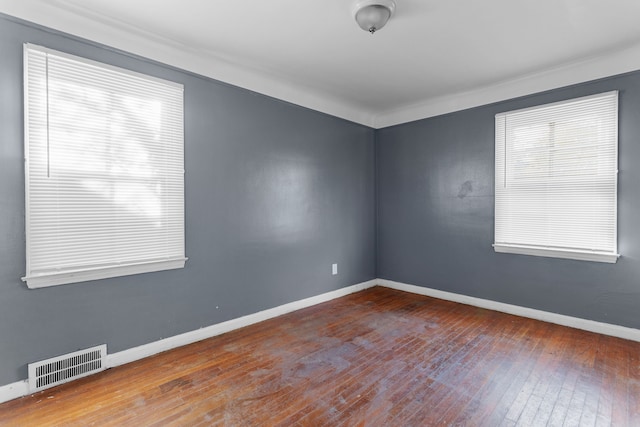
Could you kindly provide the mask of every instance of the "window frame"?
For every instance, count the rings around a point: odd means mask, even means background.
[[[600,262],[609,263],[616,263],[620,256],[617,246],[617,211],[618,159],[619,95],[617,90],[581,97],[515,110],[500,113],[495,115],[495,183],[494,250],[498,253],[507,253]],[[547,110],[551,108],[568,106],[572,103],[604,99],[608,97],[615,98],[615,108],[606,111],[615,117],[614,125],[615,143],[615,148],[612,152],[615,157],[615,174],[612,197],[614,201],[609,214],[613,216],[613,236],[609,235],[613,240],[613,249],[609,251],[595,250],[587,248],[581,248],[577,244],[575,248],[546,246],[537,244],[531,244],[525,241],[517,242],[500,241],[498,229],[499,220],[503,222],[502,213],[499,208],[499,197],[508,192],[503,190],[500,183],[507,179],[507,174],[510,166],[507,153],[508,137],[506,129],[506,121],[509,115]],[[504,153],[504,160],[498,158],[500,153]],[[556,198],[558,193],[549,192],[548,194],[556,194]],[[546,181],[548,185],[553,181]],[[559,120],[554,117],[554,122]],[[531,122],[532,127],[536,122]],[[560,114],[556,110],[555,115]],[[593,188],[598,187],[594,183]],[[602,185],[603,180],[598,183]],[[504,119],[504,124],[500,121]],[[499,137],[503,134],[503,138]]]
[[[26,255],[26,275],[21,278],[29,288],[39,288],[123,276],[183,268],[187,259],[185,252],[184,160],[185,149],[184,142],[184,88],[182,84],[158,78],[126,69],[30,43],[23,44],[24,75],[24,139],[25,161],[25,221]],[[105,72],[113,72],[113,77],[118,74],[143,80],[149,83],[170,87],[179,92],[179,101],[174,105],[178,107],[179,117],[175,142],[180,149],[177,162],[172,165],[181,169],[180,178],[174,182],[180,190],[177,198],[172,200],[181,204],[181,209],[178,222],[181,234],[181,243],[173,246],[177,253],[181,244],[181,255],[159,259],[142,261],[129,259],[130,262],[115,263],[111,262],[101,266],[66,268],[60,272],[49,271],[45,273],[39,273],[32,267],[32,231],[31,210],[32,198],[30,185],[32,172],[36,174],[37,168],[32,171],[30,160],[31,139],[30,130],[30,121],[36,119],[30,117],[29,52],[32,51],[55,56],[98,68]],[[159,203],[167,202],[163,197]],[[124,182],[115,179],[113,183]],[[47,125],[46,135],[50,132]],[[46,73],[50,73],[47,65]],[[47,98],[49,88],[47,83]],[[166,227],[161,233],[166,233]]]

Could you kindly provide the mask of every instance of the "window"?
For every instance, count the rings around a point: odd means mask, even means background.
[[[618,93],[615,91],[496,115],[495,222],[495,252],[503,252],[615,263],[618,257],[617,250],[617,151]]]
[[[185,267],[184,241],[183,89],[180,85],[37,46],[25,44],[25,101],[26,275],[23,279],[31,288]]]

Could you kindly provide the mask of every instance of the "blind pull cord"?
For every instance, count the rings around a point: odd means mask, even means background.
[[[46,145],[47,167],[47,178],[50,178],[50,125],[49,86],[49,54],[45,54],[45,82],[46,104]]]
[[[504,171],[503,184],[503,188],[507,189],[507,148],[508,150],[507,143],[507,116],[505,116],[504,121]]]

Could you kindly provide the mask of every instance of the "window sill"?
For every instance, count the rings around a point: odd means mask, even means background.
[[[548,257],[577,260],[610,263],[616,263],[620,256],[619,254],[602,252],[559,249],[547,248],[520,245],[494,244],[493,246],[496,253],[506,253],[527,255]]]
[[[131,264],[107,267],[51,273],[49,272],[23,277],[22,280],[27,283],[27,287],[32,289],[95,280],[159,271],[183,268],[187,258],[180,258],[176,259],[135,264]]]

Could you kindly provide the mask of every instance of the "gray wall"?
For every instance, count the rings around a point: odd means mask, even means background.
[[[0,168],[0,385],[27,378],[26,363],[107,342],[111,353],[335,289],[378,277],[605,322],[640,328],[640,230],[635,221],[640,211],[640,86],[640,72],[379,130],[371,129],[141,59],[0,15]],[[22,77],[22,43],[35,43],[185,84],[186,250],[189,260],[185,269],[31,290],[18,279],[25,274]],[[493,253],[494,115],[499,112],[615,89],[620,90],[619,251],[624,255],[616,265]],[[331,276],[330,264],[339,263],[339,276]]]
[[[375,278],[374,169],[374,133],[372,129],[127,55],[0,15],[0,200],[0,386],[27,378],[27,363],[107,342],[110,353]],[[186,253],[189,258],[185,269],[30,290],[19,279],[25,274],[22,53],[26,41],[182,83],[185,87]],[[339,263],[339,275],[331,276],[332,262]]]
[[[376,136],[377,172],[377,276],[381,278],[604,322],[640,328],[640,226],[640,103],[640,73],[634,73],[526,97],[378,130]],[[619,90],[619,155],[618,246],[622,257],[617,264],[610,264],[495,253],[492,248],[494,228],[494,117],[497,113],[616,89]]]

